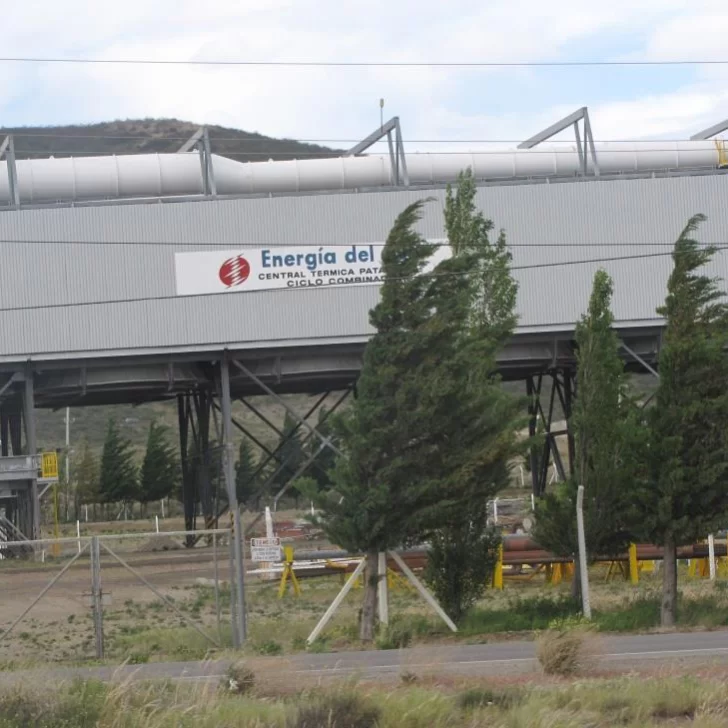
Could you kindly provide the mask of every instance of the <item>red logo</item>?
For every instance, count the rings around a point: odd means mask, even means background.
[[[249,276],[250,272],[250,266],[247,260],[242,256],[236,256],[225,261],[221,267],[218,274],[221,281],[228,288],[239,285],[245,282]]]

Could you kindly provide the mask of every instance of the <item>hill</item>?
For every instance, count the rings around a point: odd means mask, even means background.
[[[0,127],[1,135],[13,134],[17,159],[30,158],[122,154],[161,153],[175,153],[198,129],[200,125],[175,119],[137,119],[82,125],[35,127]],[[276,139],[259,134],[220,126],[207,126],[213,152],[240,161],[259,161],[338,156],[342,151],[288,139]]]

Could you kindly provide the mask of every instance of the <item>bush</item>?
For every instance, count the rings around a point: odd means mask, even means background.
[[[551,675],[568,676],[576,674],[584,665],[586,654],[585,644],[586,630],[579,628],[551,629],[544,633],[538,640],[537,657],[545,673]]]
[[[233,693],[243,695],[252,692],[255,686],[255,673],[242,662],[238,662],[231,665],[228,669],[223,682],[224,689]]]
[[[456,623],[461,621],[464,616],[483,595],[494,571],[500,537],[494,528],[483,528],[479,521],[475,520],[442,529],[433,535],[425,574],[425,578],[442,608]]]
[[[301,708],[291,728],[376,728],[381,715],[380,709],[358,696],[350,693],[337,693],[325,696],[312,704]]]

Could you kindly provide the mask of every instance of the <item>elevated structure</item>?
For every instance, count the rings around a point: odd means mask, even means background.
[[[531,455],[534,491],[542,492],[551,462],[565,475],[551,426],[561,410],[569,418],[573,393],[573,328],[587,303],[595,270],[605,267],[615,280],[614,315],[629,366],[643,370],[655,367],[663,323],[654,311],[664,298],[672,245],[688,218],[700,211],[709,217],[699,234],[704,241],[728,248],[728,183],[719,141],[604,144],[545,152],[543,147],[494,153],[406,155],[398,120],[379,133],[393,135],[392,155],[350,156],[334,159],[240,164],[212,154],[204,129],[178,154],[96,158],[7,161],[0,173],[0,202],[17,208],[0,215],[0,376],[0,412],[9,436],[2,435],[3,456],[35,453],[32,407],[58,407],[174,399],[178,402],[188,527],[200,511],[208,526],[217,515],[209,484],[225,472],[214,453],[231,453],[223,396],[247,399],[255,394],[350,392],[355,387],[364,346],[372,332],[367,314],[379,297],[375,259],[396,216],[413,200],[433,196],[418,227],[429,239],[443,239],[444,185],[469,165],[480,183],[476,204],[508,234],[519,291],[517,333],[499,361],[504,379],[527,379],[533,433],[540,418],[547,435],[544,450]],[[301,278],[283,278],[274,260],[270,271],[251,267],[252,258],[266,254],[301,272]],[[328,261],[323,251],[340,251],[339,263],[351,252],[357,246],[351,273]],[[710,272],[728,279],[725,255],[718,254]],[[322,447],[329,447],[304,417],[300,427]],[[32,504],[33,481],[14,494]],[[27,505],[22,530],[32,533],[34,515]],[[183,276],[180,255],[195,254]],[[187,452],[202,452],[200,464],[191,466]],[[323,265],[322,285],[309,285]],[[204,282],[208,267],[215,285]],[[26,444],[18,437],[25,422]]]

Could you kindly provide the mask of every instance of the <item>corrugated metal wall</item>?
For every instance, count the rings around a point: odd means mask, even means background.
[[[444,192],[391,192],[19,211],[0,213],[0,242],[0,251],[0,354],[3,358],[66,353],[130,352],[228,344],[242,346],[364,336],[368,333],[367,314],[379,295],[375,287],[257,292],[175,299],[174,251],[189,250],[269,245],[338,244],[383,241],[396,215],[411,201],[434,195],[419,228],[426,236],[442,237]],[[651,255],[667,252],[689,216],[702,211],[710,217],[698,233],[701,240],[728,245],[728,176],[706,176],[490,187],[479,189],[478,203],[514,246],[514,265],[520,285],[519,310],[522,330],[545,330],[570,327],[585,308],[595,270],[603,265],[615,278],[614,317],[624,325],[656,320],[655,307],[663,301],[670,260],[668,256],[612,261],[608,258]],[[714,274],[728,278],[728,252],[717,255]],[[114,301],[171,296],[169,300]],[[596,259],[604,262],[561,264]]]

